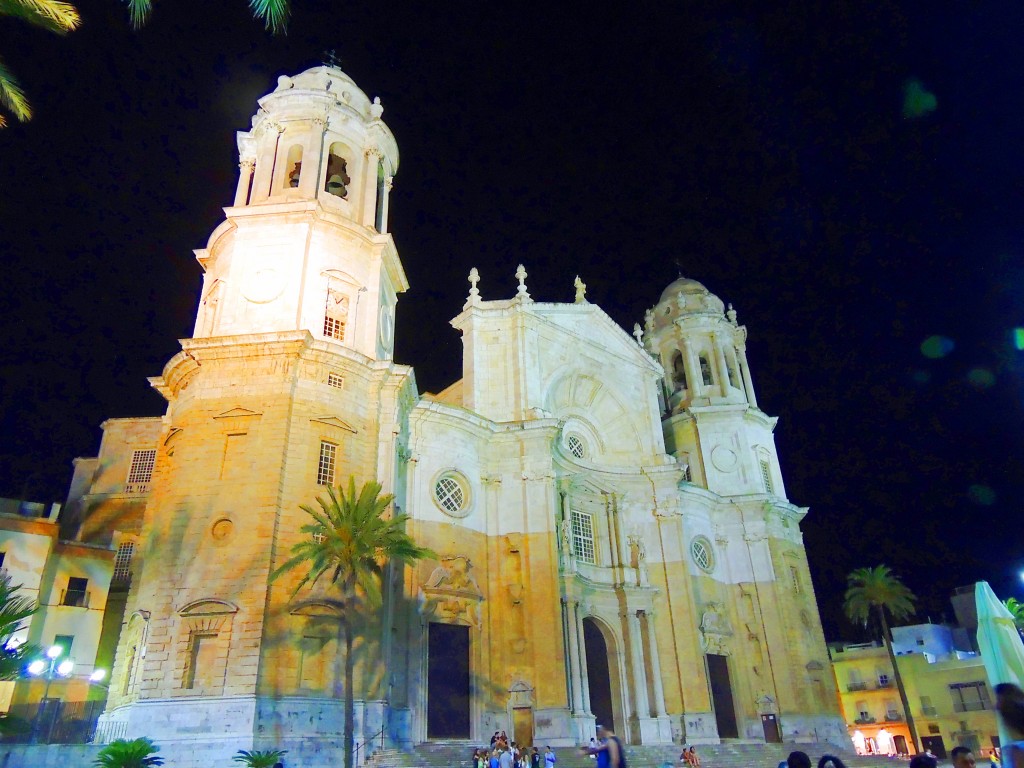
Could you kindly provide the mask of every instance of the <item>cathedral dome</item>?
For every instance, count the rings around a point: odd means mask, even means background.
[[[379,117],[372,108],[373,103],[348,75],[336,67],[322,65],[311,68],[293,76],[281,75],[273,94],[280,94],[288,91],[303,92],[330,92],[339,100],[365,115]]]
[[[688,278],[680,277],[667,286],[660,298],[655,313],[659,319],[683,314],[700,313],[723,313],[725,308],[723,301],[709,291],[701,282]]]

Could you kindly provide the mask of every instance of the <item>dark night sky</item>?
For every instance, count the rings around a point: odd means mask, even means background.
[[[530,291],[537,300],[570,300],[577,271],[589,286],[588,297],[629,330],[680,269],[735,306],[750,332],[749,355],[762,409],[780,416],[777,439],[791,501],[812,507],[803,527],[828,635],[856,635],[838,616],[844,577],[852,568],[888,562],[921,597],[920,618],[943,616],[952,587],[987,577],[1003,597],[1020,590],[1021,409],[1024,361],[1011,342],[1024,297],[1023,8],[1020,3],[765,2],[582,6],[325,2],[297,0],[288,36],[274,38],[252,19],[244,0],[158,0],[149,26],[134,33],[116,0],[84,0],[84,28],[63,39],[2,18],[0,54],[21,79],[37,111],[34,121],[0,132],[0,244],[4,285],[0,355],[0,495],[63,500],[74,455],[94,455],[103,418],[162,413],[162,401],[146,384],[191,332],[201,277],[191,249],[203,246],[231,200],[237,172],[234,138],[279,76],[314,66],[328,48],[368,95],[380,95],[403,156],[392,200],[391,226],[413,288],[400,299],[396,359],[415,365],[421,391],[436,391],[460,375],[460,341],[447,322],[464,303],[469,267],[479,267],[484,298],[511,297],[516,263],[526,263]],[[937,97],[937,109],[909,119],[903,113],[905,87],[912,78]],[[952,340],[952,351],[934,360],[922,354],[922,342],[935,334]]]

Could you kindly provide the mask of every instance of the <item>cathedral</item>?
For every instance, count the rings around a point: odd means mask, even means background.
[[[485,744],[496,729],[521,743],[565,747],[590,740],[598,723],[611,726],[627,744],[810,741],[847,742],[799,527],[806,509],[789,503],[772,434],[777,420],[759,410],[746,353],[747,331],[734,310],[694,279],[669,284],[630,335],[590,300],[579,278],[571,304],[531,296],[523,266],[513,296],[483,297],[478,271],[467,263],[467,298],[450,323],[463,335],[462,377],[437,394],[419,393],[413,370],[393,360],[395,311],[408,280],[388,227],[389,194],[400,164],[397,142],[382,118],[384,108],[337,68],[322,65],[277,81],[238,140],[240,174],[233,202],[197,257],[204,278],[193,335],[150,383],[168,402],[164,417],[107,420],[98,457],[77,459],[65,522],[79,541],[108,545],[131,557],[131,579],[121,606],[107,607],[117,646],[100,732],[108,738],[150,736],[184,764],[210,765],[242,749],[288,749],[288,765],[340,764],[344,700],[340,608],[327,586],[295,592],[298,574],[272,581],[309,519],[301,509],[334,485],[378,479],[409,519],[408,532],[438,557],[385,572],[383,604],[366,619],[354,646],[356,739],[405,746],[438,740]]]

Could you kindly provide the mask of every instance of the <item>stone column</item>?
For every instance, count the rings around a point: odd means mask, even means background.
[[[697,397],[703,396],[704,391],[703,379],[698,361],[697,362],[692,346],[686,338],[680,340],[680,346],[683,353],[684,362],[691,399]]]
[[[757,402],[754,391],[747,359],[746,354],[745,346],[738,347],[739,363],[745,391],[748,402],[752,407],[757,407]]]
[[[239,166],[240,174],[234,200],[234,206],[243,206],[248,205],[251,186],[256,163],[254,158],[240,160]]]
[[[364,226],[375,227],[375,222],[378,168],[382,152],[378,147],[370,147],[365,150],[364,156],[365,164],[361,198],[362,211],[361,222]]]
[[[322,117],[314,117],[311,121],[311,127],[306,141],[303,146],[302,165],[298,190],[301,196],[307,198],[312,198],[318,195],[321,183],[320,177],[324,160],[324,142],[327,126],[327,120]]]
[[[584,712],[591,713],[591,703],[589,693],[589,680],[584,632],[582,623],[583,617],[578,601],[573,607],[579,643],[579,651],[581,674],[579,678]]]
[[[713,349],[715,360],[714,362],[718,370],[718,374],[720,381],[720,386],[722,397],[728,397],[729,393],[729,382],[728,369],[724,350],[717,337],[713,335],[712,340]]]
[[[635,692],[635,710],[638,718],[650,718],[651,715],[647,687],[647,683],[641,634],[641,627],[638,612],[629,611],[627,615],[629,628],[629,645]]]
[[[577,618],[577,601],[562,600],[568,614],[566,623],[568,634],[566,641],[569,647],[570,667],[571,698],[570,705],[575,714],[583,713],[584,709],[582,694],[582,679],[580,654],[581,640]]]
[[[655,716],[662,717],[667,716],[665,701],[663,683],[661,674],[660,661],[654,626],[654,613],[649,611],[644,613],[648,634],[648,648],[654,686],[654,692]]]

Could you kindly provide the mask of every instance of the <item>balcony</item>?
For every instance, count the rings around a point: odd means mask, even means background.
[[[890,689],[894,687],[895,683],[893,679],[886,677],[880,677],[878,680],[878,689]]]
[[[863,691],[868,690],[868,682],[856,682],[852,681],[847,684],[847,692]]]
[[[124,486],[124,493],[130,495],[143,495],[148,493],[150,488],[150,482],[128,483]]]
[[[937,715],[937,711],[935,707],[931,706],[922,706],[922,712],[923,716],[930,717],[934,717]]]
[[[60,603],[61,606],[71,607],[88,608],[89,604],[89,591],[65,589],[62,593]]]
[[[886,716],[886,722],[903,722],[903,716],[901,712],[895,711],[887,711]]]

